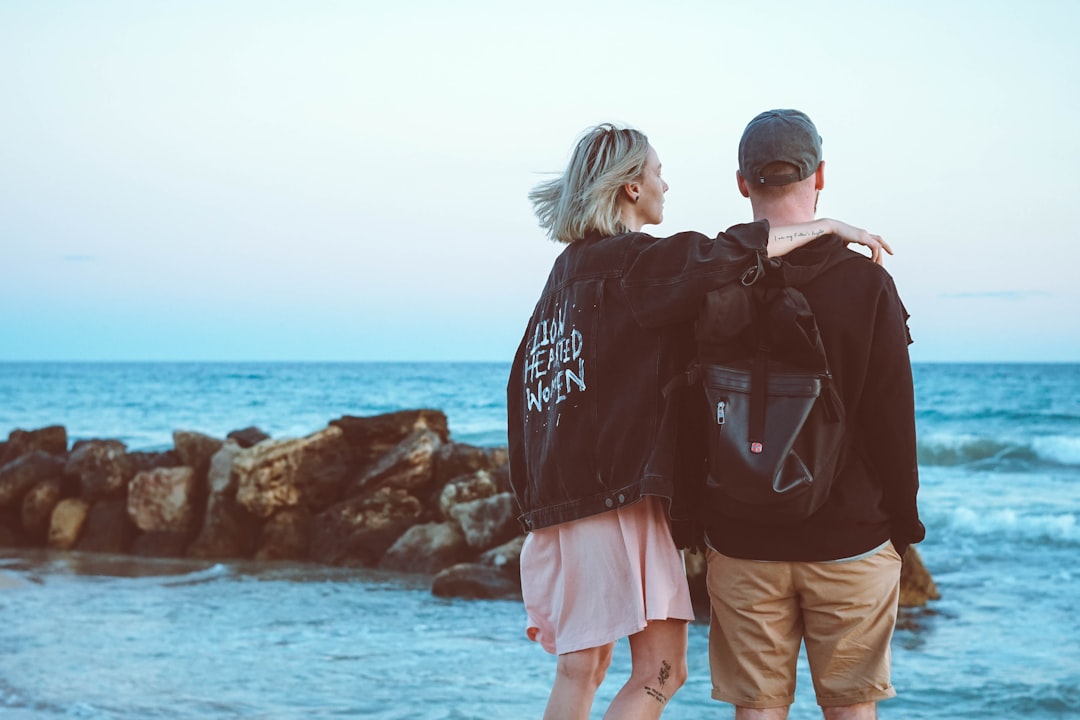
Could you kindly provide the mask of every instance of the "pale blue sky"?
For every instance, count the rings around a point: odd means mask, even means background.
[[[115,1],[0,0],[0,360],[509,360],[556,251],[537,226],[525,195],[535,183],[563,167],[578,133],[605,119],[630,123],[650,135],[671,186],[659,235],[691,228],[711,233],[750,218],[750,207],[735,188],[736,147],[743,125],[762,109],[794,106],[811,114],[823,136],[828,181],[818,211],[884,234],[898,252],[887,264],[911,313],[914,361],[1080,360],[1079,233],[1072,215],[1080,193],[1080,42],[1080,4],[1066,1],[994,2],[503,2]]]

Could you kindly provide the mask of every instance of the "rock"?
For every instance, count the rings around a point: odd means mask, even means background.
[[[438,501],[438,505],[442,518],[451,519],[451,509],[458,504],[475,500],[491,497],[498,493],[498,488],[489,471],[485,470],[478,470],[470,474],[460,476],[446,484],[440,494]]]
[[[444,484],[461,476],[470,475],[482,470],[487,471],[492,469],[498,465],[494,451],[461,443],[447,443],[439,447],[435,455],[434,466],[436,482],[440,484]]]
[[[82,497],[91,503],[99,499],[122,496],[129,480],[135,475],[134,463],[126,456],[126,447],[122,442],[115,440],[90,440],[76,443],[68,459],[64,469],[65,474],[78,479],[81,489]]]
[[[259,525],[256,519],[236,503],[234,498],[226,495],[212,494],[198,534],[193,542],[188,546],[187,553],[188,557],[212,559],[247,558],[252,556],[259,531]]]
[[[505,542],[521,532],[520,527],[516,521],[517,506],[512,493],[502,493],[491,497],[458,504],[449,509],[451,516],[461,526],[469,546],[475,550],[486,550]]]
[[[0,467],[18,458],[35,451],[40,451],[53,455],[64,455],[67,451],[67,436],[65,427],[57,425],[29,431],[18,429],[11,431],[8,440],[0,449]]]
[[[403,411],[368,417],[345,416],[329,424],[342,429],[351,452],[351,464],[357,467],[363,467],[375,461],[413,432],[423,429],[430,430],[438,435],[442,443],[449,442],[449,433],[446,416],[442,411],[429,409]]]
[[[13,507],[0,507],[0,547],[21,547],[28,544],[29,540],[23,530],[23,525]]]
[[[188,556],[202,558],[241,558],[250,557],[255,547],[255,539],[258,533],[258,524],[255,518],[236,502],[235,497],[237,482],[232,470],[234,460],[241,448],[237,442],[229,439],[210,459],[207,481],[210,493],[199,533],[188,549]]]
[[[194,469],[197,478],[205,478],[212,457],[224,444],[222,440],[203,434],[191,431],[177,430],[173,432],[174,445],[177,456],[182,460],[180,464]]]
[[[28,536],[36,543],[43,543],[47,538],[53,511],[62,498],[62,478],[54,477],[39,482],[30,489],[23,498],[21,510],[21,523]]]
[[[417,524],[408,529],[389,549],[378,564],[381,568],[399,571],[432,574],[464,560],[468,556],[469,548],[461,528],[454,522]]]
[[[91,505],[80,536],[74,547],[78,551],[119,554],[127,552],[137,532],[135,527],[128,518],[125,499],[109,499],[99,501]]]
[[[139,451],[126,453],[132,465],[133,475],[145,471],[168,467],[176,467],[184,464],[180,459],[175,450],[171,449],[166,451]]]
[[[518,536],[503,544],[481,554],[478,559],[479,563],[498,569],[512,579],[517,585],[520,591],[520,555],[525,538],[524,534]]]
[[[438,433],[426,428],[422,428],[411,433],[369,466],[365,470],[349,487],[348,496],[354,496],[370,492],[383,487],[402,489],[419,496],[432,485],[435,477],[433,469],[435,454],[443,442]]]
[[[242,446],[233,440],[229,440],[223,444],[210,460],[207,475],[207,482],[211,494],[235,496],[237,484],[235,475],[233,473],[233,465],[236,457],[240,451]]]
[[[72,548],[79,538],[89,511],[89,503],[79,498],[68,498],[60,501],[54,509],[51,516],[47,542],[47,546],[52,549],[65,550]]]
[[[509,481],[509,466],[504,464],[496,467],[491,472],[492,477],[495,482],[499,492],[512,492],[512,487]]]
[[[307,508],[298,507],[282,509],[269,518],[263,526],[260,546],[254,558],[259,561],[276,560],[306,560],[309,554],[311,515]]]
[[[924,607],[929,600],[940,599],[940,595],[932,578],[914,546],[909,546],[903,556],[901,572],[899,606],[904,607]]]
[[[32,487],[41,482],[60,477],[64,466],[63,460],[41,450],[35,450],[17,458],[0,468],[0,507],[15,506],[22,501],[24,494]]]
[[[231,432],[226,436],[226,440],[233,440],[240,448],[249,448],[265,440],[270,439],[269,435],[257,427],[252,426],[239,430],[235,430]]]
[[[143,557],[180,558],[185,556],[187,547],[191,540],[191,532],[161,531],[153,531],[140,534],[131,545],[131,554]]]
[[[440,597],[453,597],[469,599],[511,599],[520,598],[520,587],[505,571],[486,565],[471,563],[464,563],[452,566],[438,573],[433,580],[432,593]]]
[[[335,505],[316,517],[311,531],[311,559],[325,564],[374,566],[393,543],[422,515],[423,508],[419,500],[400,489],[382,488],[370,497],[354,498]]]
[[[340,428],[330,427],[304,438],[278,441],[267,441],[240,451],[232,462],[237,481],[237,502],[256,517],[267,518],[281,508],[303,505],[315,511],[326,508],[339,499],[343,480],[348,468],[349,449]]]
[[[195,491],[195,470],[187,465],[173,468],[161,468],[137,474],[130,483],[127,499],[127,513],[136,527],[147,532],[164,531],[183,532],[192,530],[196,516],[196,509],[193,502]]]

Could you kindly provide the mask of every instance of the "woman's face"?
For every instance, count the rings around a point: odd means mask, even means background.
[[[655,151],[650,145],[642,175],[638,182],[640,191],[636,208],[643,224],[661,224],[663,217],[664,195],[669,188],[668,184],[664,181],[661,175],[661,163]]]

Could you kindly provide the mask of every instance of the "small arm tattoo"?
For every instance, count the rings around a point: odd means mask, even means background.
[[[791,242],[805,238],[814,238],[826,234],[825,230],[816,229],[809,231],[796,231],[776,236],[776,241]]]

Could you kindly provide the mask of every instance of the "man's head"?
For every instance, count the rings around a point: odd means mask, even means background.
[[[806,114],[794,109],[775,109],[758,114],[746,127],[739,144],[737,180],[740,192],[751,199],[757,217],[767,217],[774,222],[803,218],[808,214],[811,219],[816,209],[817,192],[824,188],[824,164],[821,158],[822,141],[814,124]]]

